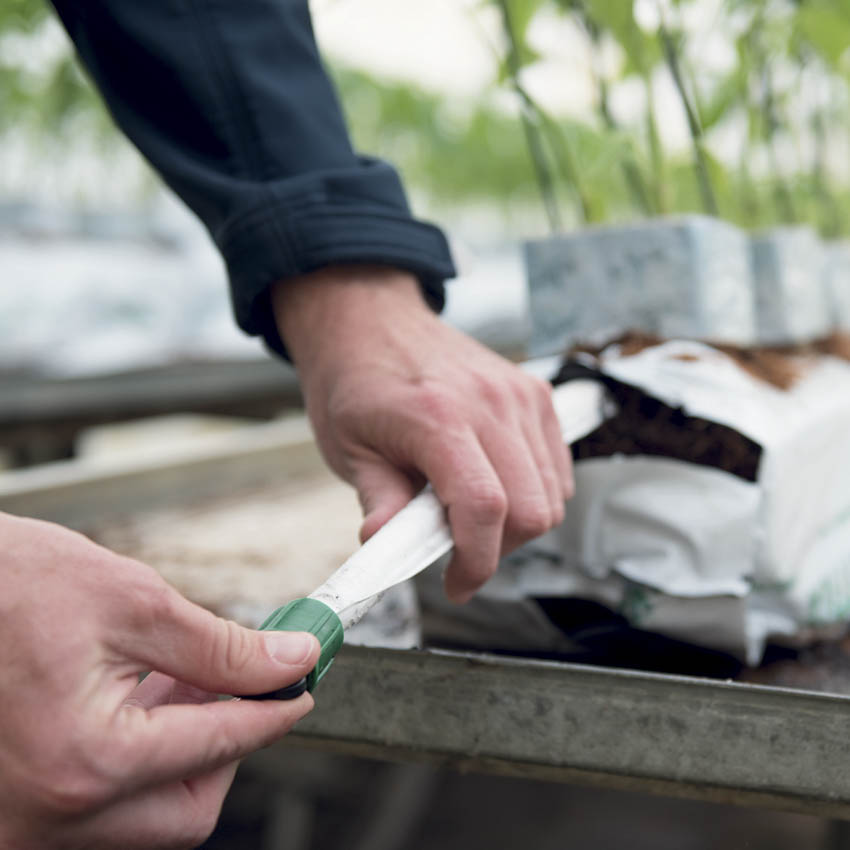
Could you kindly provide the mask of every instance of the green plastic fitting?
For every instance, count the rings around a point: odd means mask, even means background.
[[[336,613],[327,605],[317,600],[309,598],[299,598],[275,610],[260,626],[260,630],[301,631],[313,633],[319,641],[321,649],[319,659],[311,672],[307,675],[307,690],[312,692],[329,668],[337,652],[343,643],[344,633],[342,624]]]

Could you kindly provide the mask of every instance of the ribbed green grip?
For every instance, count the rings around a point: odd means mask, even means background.
[[[321,650],[319,661],[307,677],[307,690],[311,692],[328,670],[335,655],[343,643],[344,633],[342,623],[334,611],[326,604],[310,598],[299,598],[277,609],[260,625],[260,630],[305,631],[314,634],[320,642]]]

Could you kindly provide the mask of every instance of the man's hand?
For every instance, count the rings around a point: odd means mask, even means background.
[[[0,515],[0,849],[5,850],[113,850],[195,847],[211,833],[240,758],[282,736],[314,705],[309,694],[288,702],[216,700],[216,693],[264,693],[298,680],[312,668],[318,656],[318,643],[310,634],[271,632],[259,633],[220,619],[184,599],[148,567],[105,550],[77,534],[46,523]],[[157,670],[138,685],[139,672]]]
[[[333,470],[357,488],[365,516],[360,537],[367,539],[414,496],[427,479],[447,509],[456,549],[446,576],[446,593],[453,601],[464,602],[495,572],[500,555],[560,524],[573,489],[571,465],[551,402],[550,387],[439,320],[426,305],[414,277],[403,272],[370,266],[337,266],[277,284],[272,295],[279,329],[297,368],[319,445]]]

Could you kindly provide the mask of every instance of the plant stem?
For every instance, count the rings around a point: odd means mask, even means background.
[[[763,66],[762,79],[762,94],[761,105],[768,157],[773,177],[774,197],[784,223],[796,223],[798,219],[794,203],[789,188],[782,177],[775,142],[776,132],[779,128],[780,124],[776,113],[775,98],[769,62],[765,62]]]
[[[517,93],[538,122],[541,129],[545,132],[548,143],[563,178],[574,191],[578,205],[578,210],[581,221],[585,223],[594,219],[592,202],[584,188],[572,146],[553,117],[530,94],[518,80],[513,84]]]
[[[554,234],[562,230],[562,221],[555,188],[555,184],[543,144],[542,135],[530,100],[525,93],[519,79],[521,64],[518,44],[511,17],[508,0],[496,0],[501,12],[503,25],[508,44],[507,63],[512,85],[520,100],[520,116],[528,148],[550,229]]]
[[[772,190],[775,204],[780,213],[780,219],[786,223],[795,223],[798,219],[791,193],[781,174],[775,140],[780,124],[777,113],[770,58],[766,53],[761,37],[765,22],[765,9],[760,7],[746,36],[752,58],[752,67],[762,70],[759,78],[760,94],[756,105],[759,115],[765,147],[772,176]]]
[[[831,238],[837,237],[841,231],[841,217],[838,205],[835,197],[828,187],[826,175],[826,150],[827,146],[825,117],[822,109],[818,108],[815,112],[812,119],[815,142],[815,155],[812,174],[813,188],[821,209],[821,230],[824,236]]]
[[[593,73],[597,88],[597,106],[604,126],[613,133],[619,133],[622,129],[612,114],[610,107],[608,83],[601,68],[597,64],[600,58],[600,34],[599,29],[586,11],[582,10],[582,19],[594,49],[594,64]],[[635,204],[643,214],[650,215],[654,212],[646,183],[634,155],[634,151],[630,148],[629,153],[621,164],[624,179]]]
[[[701,125],[684,83],[677,51],[671,34],[662,18],[659,28],[659,36],[665,59],[685,111],[692,142],[694,157],[694,163],[704,210],[711,215],[718,215],[719,211],[715,193],[711,182]]]
[[[743,226],[750,229],[756,226],[760,218],[760,208],[755,186],[749,172],[747,165],[749,158],[749,152],[745,149],[744,154],[741,158],[738,170],[738,187],[740,195],[740,207]]]
[[[572,145],[555,120],[538,104],[532,100],[536,110],[540,117],[543,127],[547,132],[549,143],[555,154],[555,159],[563,178],[573,189],[578,204],[580,220],[584,223],[597,220],[598,216],[594,212],[594,204],[585,189],[579,171]]]

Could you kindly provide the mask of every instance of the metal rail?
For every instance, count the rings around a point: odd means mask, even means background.
[[[185,506],[216,493],[246,491],[279,481],[283,475],[290,480],[313,475],[324,466],[305,417],[288,420],[241,427],[232,433],[198,436],[190,448],[183,446],[173,450],[166,446],[152,456],[145,455],[98,463],[83,459],[53,463],[0,474],[0,511],[56,522],[80,530],[86,530],[94,521],[101,524],[147,510]]]
[[[294,370],[281,362],[267,358],[242,361],[186,361],[121,373],[75,378],[50,378],[32,374],[0,375],[0,447],[8,450],[16,466],[72,457],[74,441],[80,432],[93,426],[176,412],[242,416],[267,420],[283,409],[300,406],[302,400]]]
[[[457,769],[586,784],[743,805],[752,805],[850,819],[850,697],[743,684],[522,659],[439,652],[414,652],[345,647],[317,692],[317,708],[280,746],[303,746],[368,757],[445,764]]]

